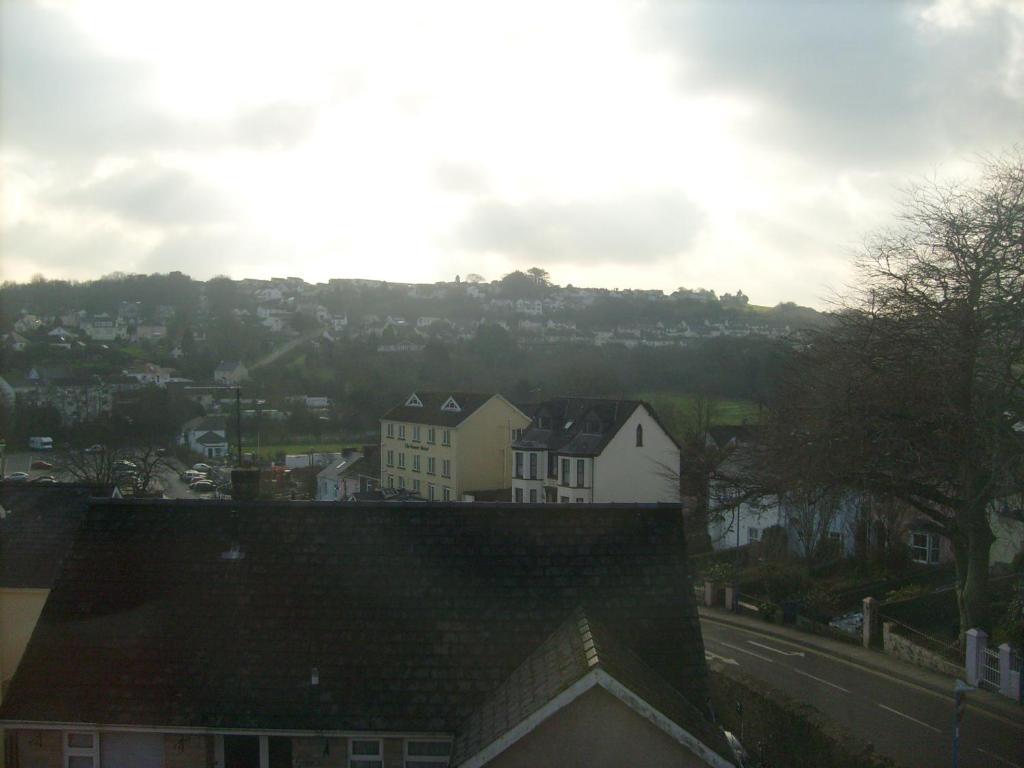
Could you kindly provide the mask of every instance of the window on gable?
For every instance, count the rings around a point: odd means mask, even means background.
[[[418,397],[414,392],[406,402],[405,405],[409,407],[423,407],[422,401]]]
[[[636,447],[643,447],[643,429],[642,425],[638,424],[636,428]]]
[[[454,397],[449,397],[441,407],[441,411],[454,412],[461,412],[461,406],[455,401]]]
[[[450,764],[452,745],[450,741],[432,740],[406,740],[404,751],[404,768],[447,768]]]
[[[382,739],[349,739],[349,759],[348,764],[349,768],[383,768],[383,756]]]

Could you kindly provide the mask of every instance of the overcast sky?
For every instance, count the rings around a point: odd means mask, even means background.
[[[542,266],[561,284],[674,289],[681,286],[745,291],[758,304],[790,300],[817,306],[847,279],[850,258],[867,234],[892,222],[903,185],[916,178],[968,176],[979,154],[1005,151],[1024,137],[1024,2],[842,2],[542,0],[327,1],[97,0],[35,2],[3,0],[0,57],[0,268],[4,279],[27,280],[33,275],[87,279],[108,273],[181,270],[197,278],[297,275],[313,282],[339,276],[431,282],[476,272],[492,280],[515,268]]]

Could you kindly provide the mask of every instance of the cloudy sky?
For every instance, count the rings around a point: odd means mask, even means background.
[[[298,275],[314,282],[336,276],[429,282],[475,272],[491,280],[517,267],[542,266],[560,283],[614,287],[743,289],[757,304],[791,300],[814,305],[847,280],[849,259],[867,234],[892,222],[903,185],[916,178],[968,178],[979,155],[1002,152],[1024,139],[1024,4],[1015,0],[899,2],[550,0],[405,2],[166,0],[0,0],[0,275],[23,281],[34,275],[86,279],[109,273],[181,270],[196,277]]]

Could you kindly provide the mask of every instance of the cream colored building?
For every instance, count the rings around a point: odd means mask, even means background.
[[[476,492],[511,488],[511,442],[529,425],[529,418],[502,396],[470,393],[422,392],[412,394],[401,404],[388,411],[381,420],[381,485],[383,489],[405,490],[427,500],[458,501]]]

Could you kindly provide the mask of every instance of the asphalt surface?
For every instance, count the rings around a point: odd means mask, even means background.
[[[904,676],[896,666],[904,663],[883,655],[884,663],[870,666],[835,654],[815,643],[785,639],[750,628],[727,624],[702,614],[701,623],[709,664],[732,665],[798,701],[809,704],[859,738],[873,744],[876,751],[910,768],[952,765],[953,680],[912,668]],[[972,705],[969,693],[968,706],[960,727],[960,767],[965,768],[1024,768],[1024,709],[1012,704],[995,710]]]

